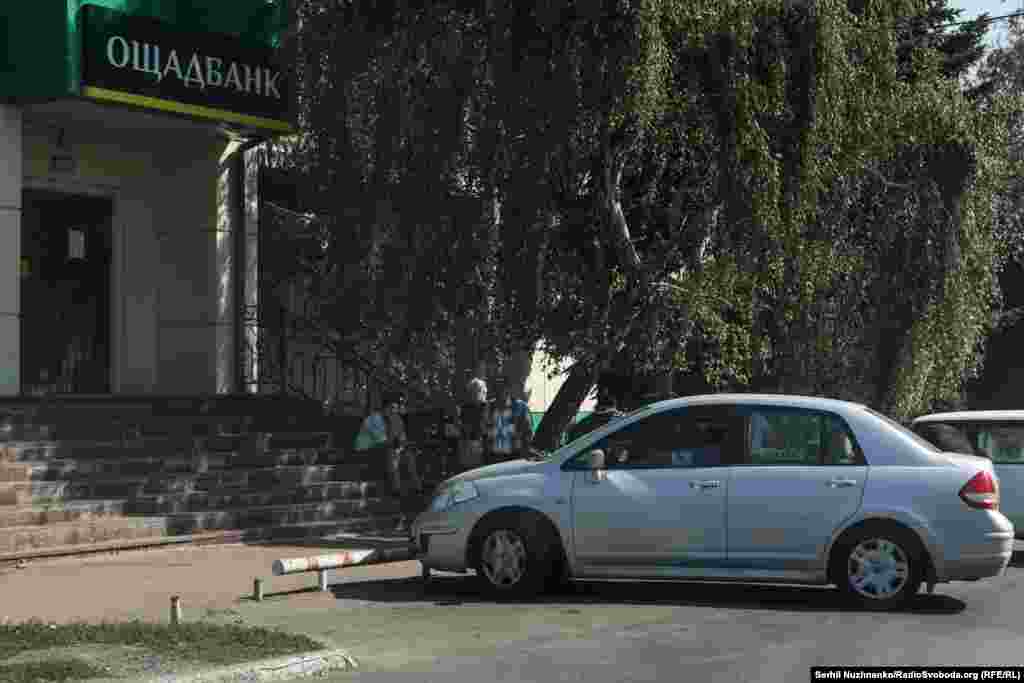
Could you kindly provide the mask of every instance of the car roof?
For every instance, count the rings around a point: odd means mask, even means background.
[[[663,410],[681,407],[724,404],[770,405],[774,406],[832,410],[839,412],[854,410],[862,410],[866,407],[861,404],[830,398],[783,394],[738,393],[721,393],[689,396],[663,400],[644,407],[636,412],[659,412]]]
[[[1024,421],[1024,410],[988,410],[986,411],[960,411],[928,414],[914,419],[913,424],[933,422],[988,421]]]

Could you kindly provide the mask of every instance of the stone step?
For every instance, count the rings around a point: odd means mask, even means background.
[[[178,494],[141,495],[130,501],[129,508],[133,513],[160,514],[179,512],[219,510],[262,506],[325,503],[335,501],[368,500],[388,495],[385,487],[376,482],[335,482],[305,486],[279,487],[268,490],[255,490],[244,488],[224,488],[213,491],[196,491]]]
[[[402,507],[397,499],[389,498],[369,501],[356,500],[294,505],[277,505],[213,511],[172,513],[166,515],[169,534],[187,534],[224,529],[239,529],[296,525],[314,522],[345,522],[352,518],[370,518],[380,516],[392,516],[400,513]]]
[[[354,539],[371,538],[373,542],[369,543],[359,540],[360,546],[376,546],[384,542],[389,547],[399,547],[408,542],[407,532],[395,533],[395,526],[399,515],[356,518],[342,522],[324,522],[274,527],[263,527],[240,530],[229,529],[203,533],[182,535],[162,535],[134,538],[121,538],[108,541],[30,549],[14,552],[0,552],[0,563],[30,559],[133,550],[188,544],[203,545],[228,544],[247,542],[257,542],[283,544],[319,545],[325,538],[327,542],[344,537],[347,545],[352,545]]]
[[[34,481],[75,481],[98,480],[134,479],[153,477],[163,475],[194,475],[203,462],[189,458],[178,458],[158,459],[154,458],[145,460],[105,460],[79,461],[71,459],[59,459],[46,462],[29,464],[29,478]]]
[[[345,478],[346,471],[315,472],[313,476],[305,476],[300,472],[288,472],[279,467],[245,472],[229,471],[196,475],[163,474],[149,477],[102,479],[40,480],[0,484],[0,506],[36,503],[57,503],[62,501],[83,500],[160,498],[165,499],[196,494],[207,496],[235,497],[248,494],[278,496],[281,501],[286,495],[297,502],[315,502],[327,500],[372,497],[386,494],[385,480]],[[432,490],[438,482],[427,478],[424,482],[426,491]],[[300,468],[306,472],[311,468]],[[312,468],[318,470],[329,468]]]
[[[248,530],[242,536],[245,541],[281,542],[292,541],[313,541],[335,537],[345,534],[355,534],[382,537],[407,538],[407,532],[395,535],[395,526],[403,516],[399,512],[394,513],[351,517],[345,520],[274,526]]]
[[[64,522],[42,525],[15,526],[0,528],[0,555],[19,553],[35,553],[60,547],[69,547],[122,540],[136,540],[146,538],[155,538],[167,535],[167,521],[162,518],[130,517],[113,517],[84,521]]]
[[[88,478],[142,477],[170,473],[184,474],[231,470],[264,470],[276,467],[294,468],[328,466],[313,459],[292,454],[268,454],[260,458],[240,458],[225,454],[174,455],[124,458],[117,458],[118,452],[112,451],[102,458],[80,458],[58,457],[41,460],[21,460],[14,463],[0,463],[0,468],[7,464],[13,466],[11,476],[23,477],[25,465],[30,468],[29,477],[35,480],[65,480]],[[337,465],[351,469],[354,465]]]
[[[293,442],[289,445],[278,441],[274,434],[255,433],[240,435],[222,435],[207,437],[175,436],[133,438],[123,441],[10,441],[0,447],[0,461],[37,462],[62,459],[85,460],[115,459],[120,460],[144,460],[203,456],[213,460],[231,461],[232,465],[300,464],[335,463],[359,458],[343,450],[334,449],[321,445],[300,447]],[[317,437],[317,442],[326,442],[329,436]]]
[[[282,450],[286,449],[299,450],[320,450],[332,448],[333,444],[333,434],[329,432],[276,432],[269,432],[267,447],[271,450]]]
[[[378,476],[368,476],[375,474],[367,465],[315,465],[313,466],[287,466],[248,468],[214,469],[195,475],[195,490],[211,491],[227,487],[233,488],[268,489],[283,486],[299,486],[349,481],[365,481],[380,480],[384,478],[382,473]]]
[[[132,425],[132,433],[147,436],[182,435],[199,436],[207,436],[228,433],[239,433],[247,431],[252,420],[244,417],[193,415],[181,414],[183,415],[154,415]]]
[[[0,483],[22,482],[27,481],[31,478],[32,470],[32,466],[22,463],[0,462]]]
[[[20,482],[0,486],[0,499],[7,502],[1,504],[12,504],[47,501],[105,499],[130,499],[149,494],[181,494],[193,491],[195,475],[162,474],[158,476],[129,478],[95,479],[86,478],[82,479]]]
[[[4,424],[0,423],[0,443],[23,441],[34,441],[47,440],[51,439],[54,435],[52,428],[47,425],[25,424]]]
[[[164,452],[147,452],[141,449],[125,448],[123,441],[75,440],[51,440],[47,441],[27,441],[9,442],[5,449],[8,458],[18,462],[42,462],[58,459],[77,459],[86,460],[116,457],[120,459],[126,459],[136,455],[143,457],[151,457],[155,455],[166,455]]]
[[[19,526],[39,525],[107,518],[124,515],[126,501],[118,500],[107,500],[105,501],[71,501],[58,504],[0,507],[0,528]]]
[[[345,513],[365,509],[375,509],[382,504],[389,510],[393,499],[389,496],[379,497],[364,496],[343,498],[309,499],[285,492],[281,494],[254,492],[246,492],[233,496],[212,496],[202,493],[198,493],[175,496],[143,496],[126,502],[124,509],[127,514],[158,515],[171,515],[201,513],[231,513],[250,510],[273,510],[288,508],[305,511],[314,510],[316,515],[324,514]]]

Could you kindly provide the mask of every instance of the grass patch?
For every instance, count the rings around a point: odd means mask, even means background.
[[[107,672],[103,669],[99,668],[88,662],[74,658],[43,662],[30,662],[10,664],[0,664],[0,681],[12,683],[35,683],[39,681],[55,682],[76,681],[105,676]]]
[[[218,624],[202,622],[185,623],[177,626],[146,622],[50,624],[34,621],[25,623],[0,625],[0,681],[13,682],[82,680],[111,675],[110,667],[97,667],[96,663],[118,665],[118,660],[94,662],[75,654],[89,648],[132,648],[148,654],[165,665],[221,666],[321,650],[325,646],[307,637],[278,630],[232,624]],[[39,661],[32,661],[32,652],[38,652]],[[60,656],[63,650],[68,656]],[[26,661],[10,661],[16,658]]]

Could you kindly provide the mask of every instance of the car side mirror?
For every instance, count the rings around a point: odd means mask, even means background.
[[[592,483],[599,483],[605,480],[606,476],[606,457],[604,449],[595,449],[589,452],[588,469],[590,474],[589,479]]]

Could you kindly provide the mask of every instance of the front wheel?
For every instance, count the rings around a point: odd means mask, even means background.
[[[496,596],[525,597],[537,594],[543,589],[553,568],[553,563],[550,558],[551,542],[540,529],[530,529],[527,525],[508,519],[503,519],[489,525],[481,535],[478,559],[476,570],[486,592]]]
[[[917,593],[923,580],[924,566],[918,545],[905,531],[894,529],[875,529],[862,529],[853,534],[837,548],[836,561],[841,563],[834,568],[834,579],[847,598],[861,606],[887,609],[902,606]]]

